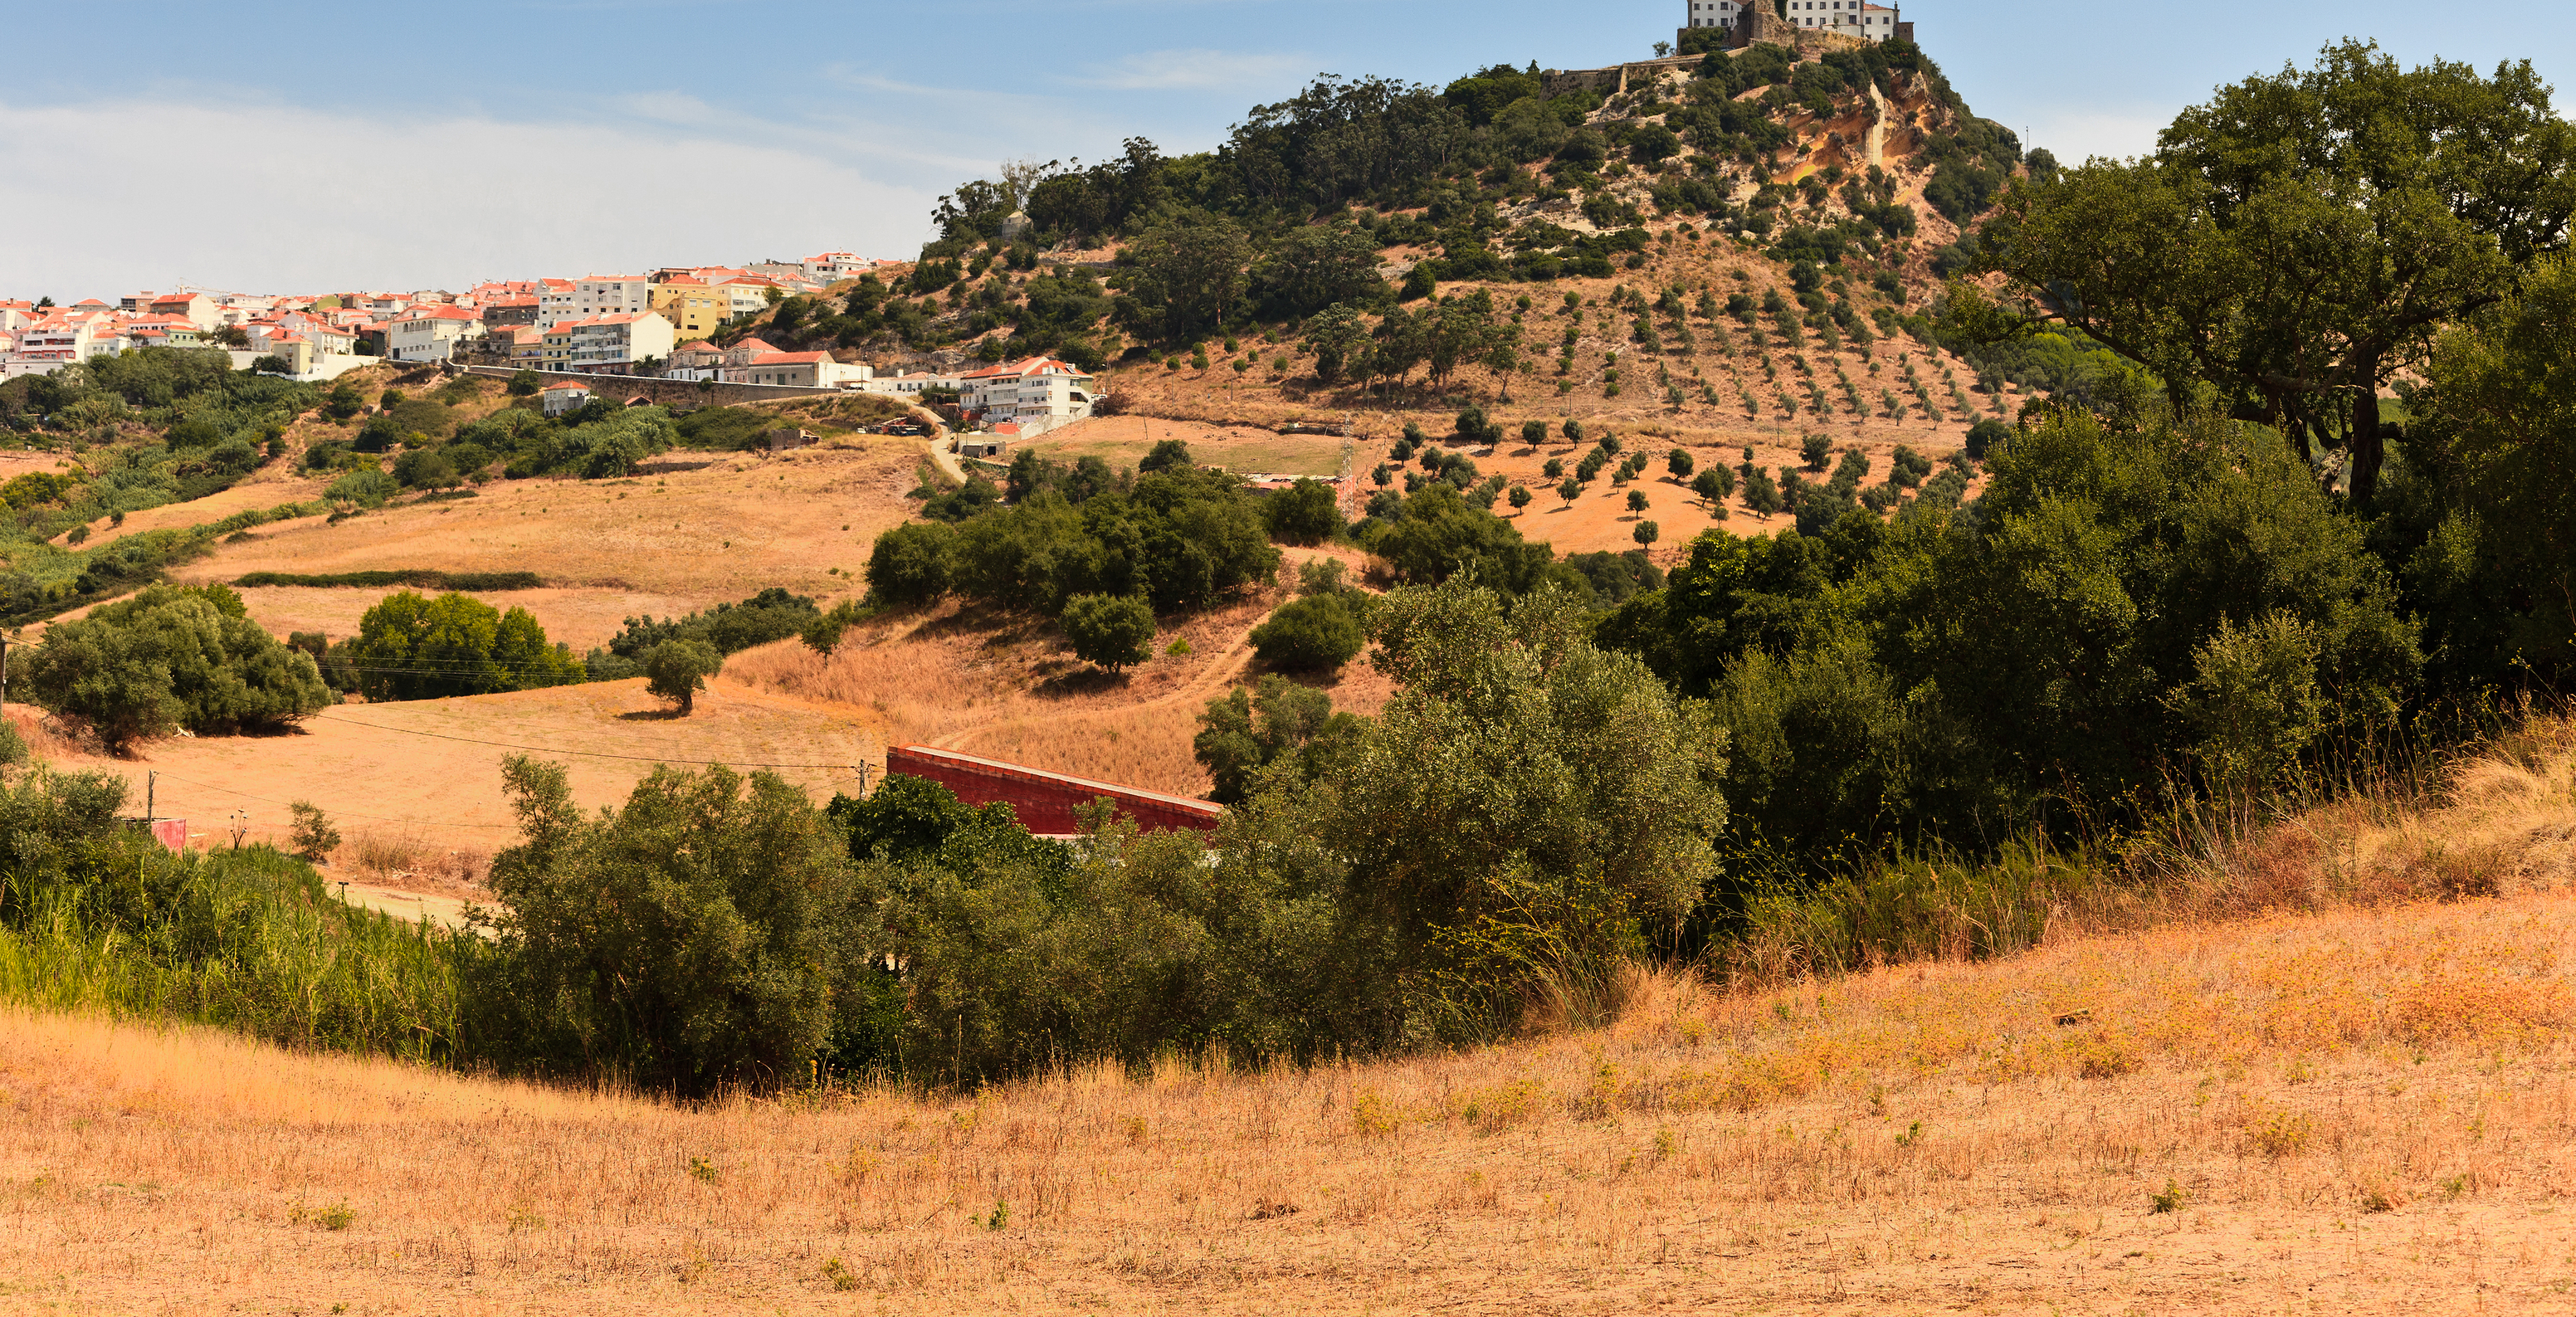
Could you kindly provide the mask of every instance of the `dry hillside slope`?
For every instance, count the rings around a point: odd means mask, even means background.
[[[684,1312],[1267,1312],[1753,1310],[1772,1312],[2555,1312],[2576,1306],[2566,1215],[2576,1199],[2575,901],[2565,887],[2576,814],[2563,735],[2469,771],[2446,807],[2249,867],[2267,900],[2312,899],[2376,859],[2473,855],[2503,895],[2271,915],[2122,935],[2069,934],[2005,963],[1903,965],[1851,978],[1720,996],[1672,974],[1640,976],[1618,1024],[1457,1055],[1257,1074],[1169,1061],[1145,1076],[1097,1068],[954,1098],[886,1091],[685,1108],[264,1050],[216,1035],[8,1012],[0,1023],[0,1307],[13,1311]]]

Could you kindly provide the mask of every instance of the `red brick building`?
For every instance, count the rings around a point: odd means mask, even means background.
[[[1145,831],[1180,830],[1214,831],[1223,809],[1209,802],[1087,780],[924,745],[905,745],[888,751],[887,772],[932,780],[948,788],[963,803],[979,806],[999,802],[1011,805],[1021,825],[1041,835],[1069,835],[1079,831],[1075,810],[1105,796]]]

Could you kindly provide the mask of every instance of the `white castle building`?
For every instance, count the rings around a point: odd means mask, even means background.
[[[1780,17],[1794,25],[1858,37],[1872,41],[1883,41],[1898,34],[1900,9],[1859,0],[1775,0]],[[1735,28],[1739,14],[1751,7],[1747,0],[1686,0],[1689,28]]]

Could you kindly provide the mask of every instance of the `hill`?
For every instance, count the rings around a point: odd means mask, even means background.
[[[1099,1068],[957,1096],[878,1091],[677,1107],[634,1096],[492,1083],[380,1063],[278,1052],[211,1033],[11,1010],[0,1016],[0,1176],[13,1204],[0,1244],[13,1305],[102,1313],[164,1302],[364,1311],[401,1307],[846,1310],[1364,1311],[1666,1305],[1799,1312],[2092,1309],[2548,1310],[2564,1291],[2571,1005],[2566,967],[2576,946],[2564,845],[2575,828],[2566,729],[2544,729],[2462,772],[2440,807],[2304,816],[2201,876],[2208,900],[2266,914],[2129,932],[2062,918],[2044,948],[2005,961],[1896,964],[1852,977],[1715,992],[1666,975],[1634,978],[1617,1025],[1408,1061],[1238,1074],[1173,1056],[1144,1075]],[[2429,901],[2445,857],[2473,852],[2513,875],[2499,896]]]
[[[1435,89],[1326,79],[1284,104],[1258,107],[1222,152],[1167,160],[1142,140],[1108,164],[1047,167],[964,184],[940,208],[941,234],[916,265],[784,304],[738,332],[877,358],[882,369],[946,369],[1049,350],[1099,370],[1117,413],[1215,427],[1334,421],[1351,427],[1363,475],[1409,425],[1439,439],[1466,405],[1480,406],[1512,433],[1531,420],[1691,453],[1695,465],[1801,470],[1809,435],[1862,458],[1882,482],[1903,449],[1932,462],[1956,460],[1975,419],[2014,414],[2042,392],[2085,395],[2110,365],[2076,345],[1979,350],[1952,343],[1920,309],[1976,246],[1971,231],[2011,177],[2056,164],[1974,113],[1923,53],[1903,42],[1806,58],[1776,47],[1631,69],[1625,79],[1495,67]],[[1632,548],[1624,490],[1604,489],[1523,529],[1567,552]],[[1476,459],[1550,508],[1547,451],[1514,445]],[[1649,491],[1667,547],[1714,523],[1714,510],[1675,489]],[[1731,530],[1758,534],[1789,522],[1757,513],[1741,492],[1726,500]],[[1094,422],[1051,436],[1050,448],[1097,444]],[[1883,508],[1916,498],[1910,486],[1886,484]]]

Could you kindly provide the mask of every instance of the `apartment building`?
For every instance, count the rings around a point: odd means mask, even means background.
[[[713,286],[692,274],[674,274],[651,286],[649,309],[671,322],[676,333],[684,337],[702,336],[714,332],[734,315],[731,294]]]
[[[650,311],[597,316],[565,321],[542,332],[543,369],[568,372],[630,374],[642,363],[660,361],[670,356],[676,339],[669,321]]]
[[[1048,419],[1072,419],[1091,415],[1098,392],[1095,378],[1064,361],[1042,356],[992,366],[962,376],[960,406],[985,425]]]
[[[442,361],[451,359],[458,339],[477,336],[484,332],[484,321],[476,311],[450,305],[415,306],[389,321],[387,333],[387,358],[399,361]]]

